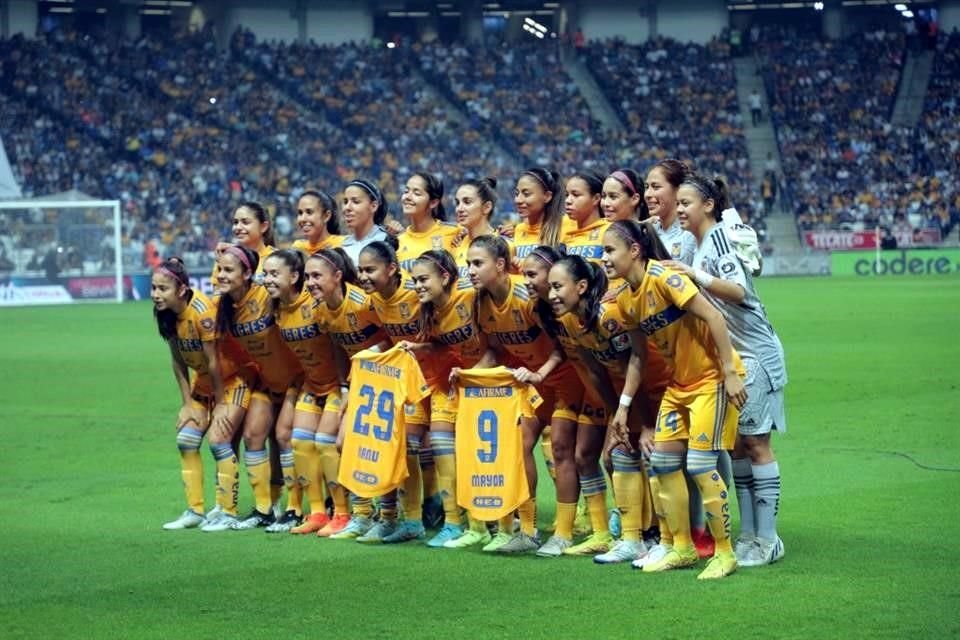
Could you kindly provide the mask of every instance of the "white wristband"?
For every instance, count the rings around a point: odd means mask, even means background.
[[[631,405],[633,398],[632,396],[623,393],[620,397],[619,405],[628,409]]]
[[[699,285],[704,289],[709,289],[715,278],[711,275],[704,271],[700,269],[696,269],[694,278],[695,282]]]

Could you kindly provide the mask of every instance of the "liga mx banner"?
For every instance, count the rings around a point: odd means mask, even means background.
[[[890,251],[834,252],[831,256],[831,275],[859,276],[859,277],[919,275],[927,276],[934,275],[960,274],[960,249],[920,249],[906,250],[902,249]]]
[[[804,232],[803,236],[807,246],[815,249],[835,251],[876,249],[877,245],[877,235],[875,230],[859,231],[828,230],[824,231]],[[896,239],[899,247],[908,248],[935,245],[941,243],[941,236],[938,229],[923,229],[915,232],[907,230],[894,230],[893,235]]]
[[[112,275],[96,276],[64,276],[52,279],[41,276],[20,276],[0,277],[0,306],[22,306],[64,304],[83,301],[116,301],[116,277]],[[123,276],[123,300],[150,300],[151,273]],[[202,291],[208,295],[212,295],[212,287],[208,273],[190,273],[191,286]]]

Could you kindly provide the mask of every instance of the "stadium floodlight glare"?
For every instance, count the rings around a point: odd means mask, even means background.
[[[822,2],[815,2],[814,5],[814,10],[817,11],[823,11],[824,9],[824,3]]]
[[[909,10],[905,10],[907,11],[902,11],[901,14],[905,19],[910,19],[914,18],[914,13]]]
[[[894,6],[895,10],[899,12],[903,12],[907,10],[907,5],[902,3],[899,3]]]
[[[392,42],[388,42],[387,41],[386,46],[388,49],[392,49],[396,47],[396,43]]]
[[[53,7],[49,8],[49,13],[55,13],[72,14],[75,10],[71,7],[62,7],[56,6],[58,7]]]

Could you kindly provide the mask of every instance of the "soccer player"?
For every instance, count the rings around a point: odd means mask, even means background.
[[[324,191],[312,190],[307,190],[299,198],[297,204],[297,226],[303,237],[292,242],[292,248],[299,250],[308,256],[322,249],[339,246],[343,243],[344,237],[341,233],[339,215],[335,199]]]
[[[742,566],[755,566],[774,563],[784,556],[784,546],[777,532],[776,520],[780,498],[780,472],[770,442],[770,430],[785,431],[784,392],[787,376],[782,344],[768,319],[753,282],[753,278],[736,253],[721,221],[729,202],[726,186],[722,180],[691,174],[685,179],[678,192],[679,218],[682,225],[694,234],[698,242],[693,267],[677,263],[670,264],[698,283],[703,294],[715,304],[726,320],[734,347],[742,357],[746,371],[747,401],[740,413],[738,424],[738,436],[733,455],[733,467],[740,512],[741,532],[735,546],[738,564]]]
[[[296,358],[281,338],[267,290],[253,281],[260,263],[257,254],[243,245],[231,245],[218,256],[217,284],[220,293],[216,318],[217,330],[222,339],[231,333],[259,367],[259,380],[243,424],[244,458],[256,505],[248,517],[240,520],[226,518],[208,525],[204,530],[247,529],[270,526],[276,521],[271,508],[270,466],[266,443],[267,437],[283,410],[292,412],[296,393],[290,389],[298,384],[302,371]],[[300,502],[299,490],[293,483],[293,455],[289,443],[279,442],[281,462],[290,492],[287,512],[296,511],[292,506]]]
[[[695,565],[699,557],[690,536],[689,497],[683,474],[684,466],[699,487],[716,550],[699,579],[721,578],[736,570],[736,559],[731,545],[727,487],[715,467],[719,451],[733,447],[737,412],[727,407],[730,401],[738,411],[746,400],[742,363],[732,347],[724,318],[687,277],[652,258],[657,255],[656,232],[651,224],[620,220],[610,225],[604,237],[604,258],[607,268],[626,280],[629,286],[617,299],[627,329],[635,332],[631,339],[633,347],[619,406],[610,426],[615,432],[608,445],[632,449],[627,428],[630,405],[641,384],[646,347],[644,334],[652,338],[674,373],[663,398],[657,420],[651,464],[658,480],[662,507],[673,538],[673,546],[659,561],[643,563],[644,572],[656,572]]]
[[[259,262],[259,269],[256,275],[258,283],[262,276],[263,261],[274,251],[275,239],[272,222],[268,214],[262,205],[253,201],[247,201],[242,203],[235,209],[232,220],[232,230],[234,243],[245,246],[258,254]],[[211,276],[212,285],[216,290],[218,264],[215,260]],[[215,252],[218,256],[233,243],[223,242],[217,244]]]
[[[515,265],[518,269],[521,261],[538,245],[556,246],[560,244],[563,228],[572,226],[572,222],[565,218],[561,209],[564,200],[563,187],[558,173],[538,166],[525,170],[517,180],[514,201],[518,214],[523,220],[512,229],[515,254]]]
[[[349,519],[346,492],[337,482],[339,455],[336,446],[341,409],[341,386],[347,378],[346,364],[335,350],[329,336],[314,319],[314,300],[303,285],[305,278],[305,263],[302,253],[293,249],[277,250],[267,258],[264,270],[264,285],[272,300],[273,309],[281,337],[297,358],[304,371],[304,380],[298,391],[292,422],[277,423],[279,442],[291,442],[296,480],[308,499],[310,514],[303,523],[290,526],[289,531],[296,534],[316,533],[326,528],[328,534],[337,533],[345,527]],[[322,482],[324,478],[334,505],[334,518],[330,521],[325,510]]]
[[[371,299],[358,285],[356,269],[343,248],[321,250],[309,257],[306,262],[306,288],[317,303],[314,310],[314,316],[319,326],[329,334],[335,344],[350,356],[366,349],[374,348],[382,350],[389,347],[388,337],[381,327]],[[373,526],[373,507],[371,499],[354,497],[351,518],[345,529],[331,535],[331,539],[356,539],[367,533]],[[381,518],[391,522],[397,520],[396,501],[381,501]],[[344,457],[340,464],[349,466],[352,462]]]
[[[477,180],[467,180],[460,184],[455,194],[455,211],[457,223],[466,231],[466,235],[452,253],[458,268],[458,272],[461,279],[469,283],[469,277],[467,273],[467,253],[470,243],[473,239],[482,235],[496,235],[497,231],[490,222],[495,210],[497,202],[496,188],[497,180],[491,176]]]
[[[477,319],[481,329],[488,336],[489,348],[476,367],[485,368],[512,361],[518,364],[514,374],[519,381],[533,384],[545,400],[538,411],[539,421],[536,426],[529,422],[524,431],[524,454],[531,499],[519,509],[521,529],[509,542],[497,550],[502,553],[522,553],[538,550],[535,501],[537,473],[532,451],[540,434],[540,425],[551,424],[553,430],[574,431],[582,397],[579,379],[571,364],[565,361],[561,347],[545,333],[537,319],[536,302],[529,294],[521,277],[509,275],[510,251],[506,241],[497,236],[481,236],[473,240],[468,251],[469,274],[472,284],[478,290]],[[563,476],[571,481],[557,487],[557,500],[575,510],[578,491],[575,473]],[[562,452],[557,458],[572,462],[572,452]]]
[[[643,221],[650,216],[646,201],[642,196],[640,189],[643,185],[637,173],[630,169],[625,168],[613,172],[604,182],[601,197],[601,208],[606,219],[612,222],[618,220],[634,220]]]
[[[441,495],[444,501],[445,525],[428,543],[430,547],[463,548],[488,545],[492,539],[484,523],[471,519],[466,531],[457,523],[462,521],[456,493],[455,427],[457,411],[457,395],[449,380],[450,371],[455,367],[468,368],[474,366],[486,352],[486,340],[479,330],[474,315],[476,291],[470,283],[461,279],[452,255],[443,249],[423,252],[413,264],[412,281],[419,300],[419,333],[416,344],[405,343],[405,347],[421,354],[420,359],[431,363],[431,374],[438,382],[432,385],[430,404],[431,414],[430,432],[441,484]]]
[[[443,204],[444,188],[442,181],[434,175],[424,172],[417,172],[412,175],[406,183],[401,199],[402,212],[411,221],[404,231],[397,236],[398,243],[397,254],[403,276],[409,276],[412,265],[423,252],[430,250],[440,250],[453,251],[455,241],[460,231],[456,224],[445,222],[446,212]]]
[[[387,242],[377,241],[368,245],[361,251],[358,272],[359,284],[370,297],[380,324],[394,344],[415,339],[420,335],[419,300],[409,281],[403,282],[398,258],[392,245]],[[407,469],[409,475],[402,486],[400,496],[404,517],[395,522],[383,522],[363,538],[372,542],[378,535],[384,543],[399,543],[423,538],[425,534],[421,498],[424,492],[424,475],[419,458],[424,435],[429,428],[428,400],[426,400],[416,405],[407,407],[405,417]],[[429,363],[421,358],[420,365],[425,377],[429,369]],[[440,501],[431,494],[427,501]],[[436,493],[440,489],[431,485],[430,490]],[[387,501],[396,500],[395,496],[388,496]],[[428,380],[428,384],[436,384],[437,380]]]
[[[572,221],[573,225],[565,228],[561,234],[560,245],[567,255],[578,255],[598,264],[602,263],[602,236],[609,223],[602,215],[600,204],[604,181],[600,175],[590,171],[582,171],[568,178],[566,184],[564,205],[566,218]]]
[[[163,529],[176,530],[196,527],[205,524],[202,462],[200,452],[201,440],[210,429],[209,444],[216,460],[217,474],[216,506],[210,518],[224,512],[236,517],[237,479],[237,459],[231,445],[233,433],[242,421],[250,399],[250,380],[255,372],[245,365],[247,358],[235,341],[228,339],[218,343],[216,339],[215,306],[203,293],[190,288],[188,274],[182,261],[176,257],[165,260],[154,272],[151,281],[151,294],[159,334],[169,344],[174,374],[183,402],[177,418],[177,443],[181,459],[181,473],[188,507],[180,517],[163,525]],[[191,385],[190,370],[197,372]]]
[[[374,182],[364,179],[355,179],[348,183],[344,190],[343,199],[343,219],[350,233],[343,240],[341,246],[354,265],[358,264],[360,251],[368,244],[375,241],[387,239],[388,233],[383,226],[388,213],[386,201],[379,187]]]

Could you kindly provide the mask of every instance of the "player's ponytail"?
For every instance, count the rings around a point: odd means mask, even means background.
[[[178,257],[171,257],[162,262],[155,270],[156,273],[172,280],[178,289],[185,287],[184,297],[186,302],[190,302],[193,296],[193,291],[190,286],[189,277],[184,262]],[[154,314],[160,337],[166,341],[168,341],[176,337],[177,314],[169,309],[159,311],[154,308]]]
[[[554,338],[559,337],[561,330],[561,326],[549,302],[538,295],[535,307],[535,311],[539,317],[540,323],[549,335]],[[548,272],[552,266],[560,261],[565,255],[553,247],[545,245],[540,245],[533,249],[526,259],[534,259],[543,264]]]
[[[458,282],[458,268],[454,259],[450,253],[444,250],[430,250],[421,254],[416,260],[415,264],[426,265],[436,273],[441,279],[446,277],[447,281],[444,285],[444,291],[449,295]],[[420,332],[417,339],[422,342],[427,342],[432,335],[437,322],[437,313],[436,304],[432,301],[420,303]]]
[[[607,290],[608,282],[607,276],[601,267],[586,260],[580,256],[570,255],[562,258],[557,264],[564,267],[574,282],[587,281],[587,290],[580,296],[581,307],[583,311],[580,316],[586,331],[594,331],[601,309],[600,302]]]
[[[252,287],[259,263],[259,255],[254,251],[242,245],[237,244],[228,246],[223,253],[233,255],[238,261],[245,272],[249,273],[247,280],[247,285]],[[229,295],[221,295],[219,299],[216,321],[218,339],[228,335],[233,324],[234,314],[234,302]]]

